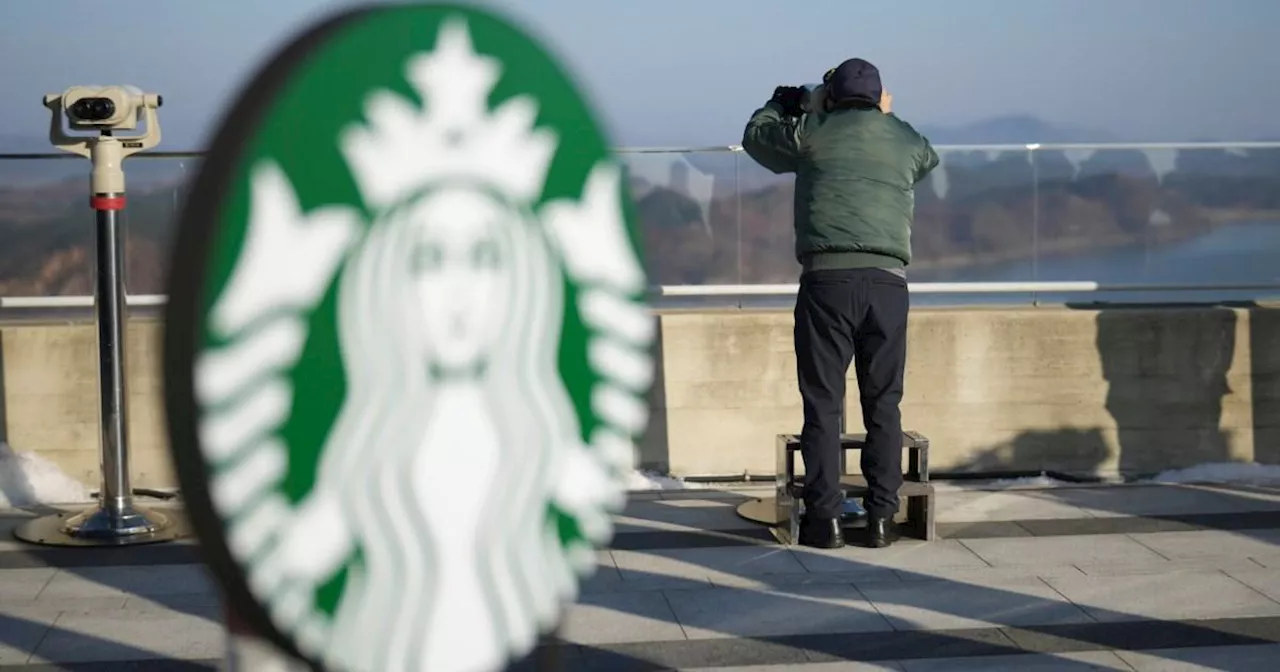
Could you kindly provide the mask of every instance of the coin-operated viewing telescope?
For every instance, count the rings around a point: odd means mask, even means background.
[[[89,158],[93,164],[91,179],[93,206],[118,204],[117,210],[124,207],[124,173],[121,165],[124,158],[159,145],[161,137],[157,111],[163,102],[162,96],[155,94],[146,94],[132,86],[74,86],[61,93],[44,96],[44,105],[51,110],[50,141],[59,149]],[[98,136],[72,136],[64,131],[62,121],[63,112],[73,130],[99,132]],[[116,136],[115,131],[135,131],[139,121],[145,121],[145,130],[141,135]]]
[[[149,126],[156,119],[155,110],[162,105],[162,97],[155,94],[144,94],[135,87],[124,86],[102,87],[77,86],[69,89],[60,95],[54,94],[45,96],[46,107],[60,102],[73,127],[82,130],[133,130],[145,114]],[[159,136],[158,131],[155,136],[158,143]]]
[[[163,98],[128,86],[74,86],[59,94],[45,95],[43,103],[51,112],[50,141],[57,148],[92,160],[90,205],[96,212],[95,308],[98,334],[102,468],[102,483],[96,508],[74,515],[59,514],[31,520],[14,531],[17,537],[30,542],[53,545],[120,545],[164,541],[182,534],[164,515],[134,508],[128,462],[124,349],[125,294],[122,257],[123,243],[118,214],[125,206],[125,177],[122,165],[125,158],[156,146],[161,138],[157,112]],[[62,126],[64,113],[72,130],[97,132],[89,135],[69,135]],[[146,128],[139,134],[117,136],[116,131],[135,131],[142,120]]]

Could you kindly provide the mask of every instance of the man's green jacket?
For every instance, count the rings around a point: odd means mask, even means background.
[[[940,161],[928,140],[899,118],[876,109],[839,109],[829,113],[811,113],[798,117],[784,116],[782,106],[772,100],[753,114],[745,130],[742,145],[750,157],[774,173],[795,173],[794,221],[796,237],[795,255],[806,271],[851,268],[902,268],[911,262],[910,234],[914,207],[914,188]]]

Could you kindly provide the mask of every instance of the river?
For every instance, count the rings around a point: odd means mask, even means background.
[[[1086,251],[1028,260],[958,268],[909,272],[912,283],[954,282],[1094,281],[1104,285],[1160,284],[1177,285],[1212,284],[1280,284],[1280,221],[1258,222],[1239,222],[1219,227],[1203,235],[1167,244],[1136,244],[1096,251]],[[1175,302],[1242,301],[1267,298],[1280,298],[1280,289],[1267,292],[1243,291],[1096,292],[1088,294],[1042,294],[1033,298],[1041,302]],[[989,295],[937,295],[916,293],[912,298],[915,305],[945,305],[980,303],[1028,303],[1033,297],[1029,294]]]
[[[907,270],[912,284],[938,282],[970,282],[1089,281],[1107,285],[1280,284],[1280,220],[1229,223],[1200,236],[1166,244],[1135,244],[1098,250],[1075,252],[1029,260],[931,270]],[[1280,299],[1280,289],[1265,291],[1195,291],[1097,292],[1061,294],[999,293],[934,294],[916,291],[912,296],[912,306],[946,306],[1008,304],[1171,303],[1240,302]],[[667,297],[658,304],[666,308],[702,308],[725,305],[725,297]],[[751,297],[741,301],[742,306],[786,308],[794,304],[792,297]]]

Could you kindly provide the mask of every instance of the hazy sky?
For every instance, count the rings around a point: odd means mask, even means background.
[[[746,116],[780,84],[811,81],[846,57],[862,56],[879,65],[900,114],[917,125],[955,125],[1000,115],[1029,113],[1059,124],[1100,128],[1134,140],[1253,139],[1262,135],[1280,136],[1279,0],[794,0],[493,0],[477,3],[497,7],[527,25],[567,61],[604,115],[619,145],[730,144],[738,141]],[[39,97],[76,84],[130,83],[164,95],[165,150],[197,148],[242,82],[286,39],[323,13],[356,2],[315,0],[115,0],[107,4],[82,0],[0,0],[0,135],[42,136],[48,120]]]

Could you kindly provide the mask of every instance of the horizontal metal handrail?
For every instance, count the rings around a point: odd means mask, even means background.
[[[908,283],[908,290],[914,294],[988,294],[1011,293],[1058,293],[1192,291],[1245,291],[1280,290],[1280,283],[1230,284],[1166,284],[1146,283],[1124,284],[1105,284],[1093,281],[1030,281],[1026,282],[936,282]],[[757,284],[753,285],[684,285],[655,287],[651,293],[666,297],[755,296],[784,296],[796,294],[799,284]]]
[[[50,296],[0,297],[0,309],[39,309],[82,308],[93,307],[96,299],[90,295],[74,295],[72,296]],[[167,302],[167,295],[127,295],[126,300],[127,305],[134,307],[164,306]]]
[[[1040,282],[925,282],[908,284],[909,291],[914,294],[991,294],[1024,293],[1052,294],[1057,293],[1231,291],[1255,291],[1280,290],[1280,283],[1172,284],[1142,283],[1128,283],[1106,284],[1093,281],[1044,281]],[[652,287],[649,292],[650,297],[693,298],[727,296],[739,297],[756,296],[790,296],[797,292],[798,284],[755,284],[751,285],[669,285]],[[36,309],[93,307],[95,297],[79,295],[75,296],[56,296],[0,297],[0,309]],[[127,305],[138,307],[159,306],[167,304],[167,295],[128,295]]]
[[[934,147],[938,152],[968,151],[1073,151],[1140,150],[1154,151],[1167,150],[1256,149],[1280,149],[1280,141],[1258,141],[1216,142],[1140,142],[1094,143],[1020,143],[998,144],[939,144]],[[678,154],[740,152],[744,149],[739,145],[716,145],[700,147],[616,147],[615,152],[621,154]],[[180,151],[159,151],[145,152],[134,155],[131,159],[178,159],[201,158],[207,153],[203,150],[184,150]],[[51,151],[34,153],[0,153],[0,160],[69,159],[82,158],[68,153]]]

